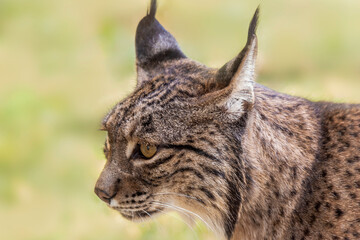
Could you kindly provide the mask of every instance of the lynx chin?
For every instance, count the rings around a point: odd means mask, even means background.
[[[120,212],[123,217],[133,221],[146,219],[168,211],[176,211],[184,215],[199,219],[221,238],[231,240],[294,239],[360,239],[360,105],[315,102],[277,92],[256,83],[256,70],[257,44],[256,29],[259,13],[257,9],[250,23],[246,45],[238,55],[219,69],[209,68],[186,57],[175,39],[156,19],[156,0],[152,0],[148,14],[139,22],[136,33],[136,53],[137,85],[133,93],[114,107],[103,120],[101,129],[107,132],[104,150],[107,160],[95,187],[95,193],[110,207]]]

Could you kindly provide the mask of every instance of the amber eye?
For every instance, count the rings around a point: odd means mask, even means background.
[[[153,157],[156,153],[157,151],[157,147],[154,145],[146,143],[142,143],[140,146],[140,150],[144,157],[149,158]]]

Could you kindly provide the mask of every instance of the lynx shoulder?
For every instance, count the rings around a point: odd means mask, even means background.
[[[167,211],[176,211],[201,220],[220,237],[231,240],[270,239],[360,239],[360,105],[315,102],[273,91],[255,82],[257,47],[256,29],[259,13],[257,9],[250,24],[246,46],[238,55],[219,69],[209,68],[186,57],[175,39],[156,19],[156,1],[152,0],[149,12],[139,23],[136,34],[136,51],[137,87],[131,95],[117,104],[105,117],[102,123],[102,129],[107,132],[104,150],[107,160],[95,186],[95,193],[110,207],[120,212],[124,218],[134,221],[147,219]]]

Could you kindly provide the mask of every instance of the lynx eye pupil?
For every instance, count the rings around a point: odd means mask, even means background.
[[[149,158],[153,157],[156,153],[157,151],[157,147],[155,145],[147,143],[144,143],[140,144],[140,150],[142,154],[145,158]]]

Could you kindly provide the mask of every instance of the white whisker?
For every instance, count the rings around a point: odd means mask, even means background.
[[[165,192],[162,192],[158,193],[152,194],[153,196],[162,195],[172,195],[182,197],[184,197],[198,201],[199,201],[201,200],[195,197],[184,194],[179,193]],[[201,206],[210,216],[211,214],[207,208],[202,205],[198,205]]]
[[[176,206],[172,205],[168,203],[165,203],[157,201],[153,201],[150,203],[152,203],[164,206],[171,208],[175,210],[177,210],[184,213],[185,212],[192,214],[197,217],[202,221],[203,221],[208,228],[212,231],[215,232],[213,228],[206,222],[208,221],[205,221],[202,217],[195,213],[189,210]]]
[[[169,215],[171,216],[178,220],[179,220],[184,223],[190,228],[193,233],[195,237],[195,239],[199,240],[199,239],[196,232],[192,226],[187,222],[180,217],[177,217],[173,215]],[[165,211],[161,210],[157,210],[163,213],[165,213]],[[182,212],[182,214],[186,214],[184,213]],[[189,216],[188,214],[187,216]]]
[[[146,214],[153,220],[156,220],[145,210],[140,210],[142,211]]]

